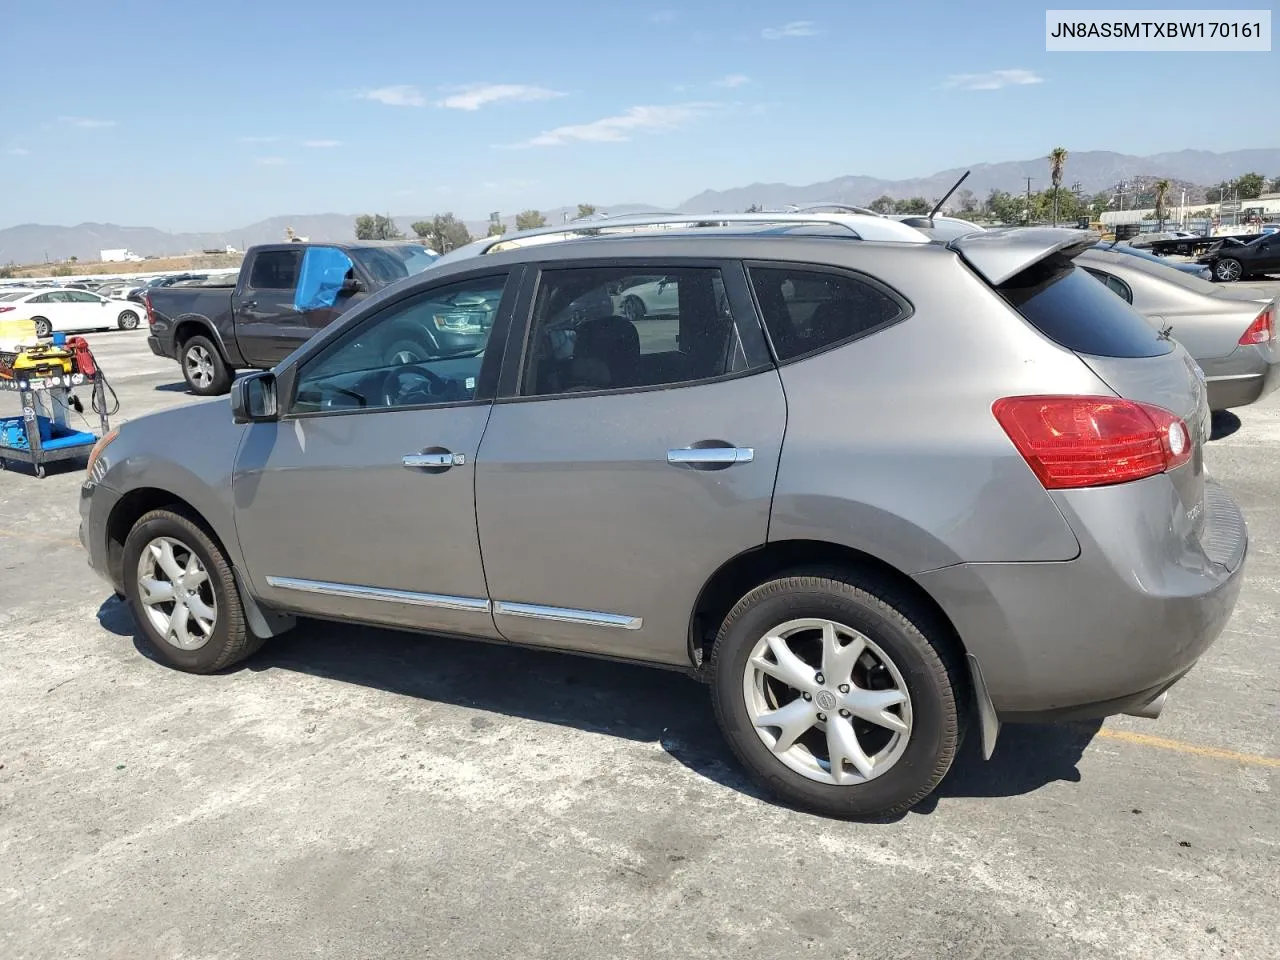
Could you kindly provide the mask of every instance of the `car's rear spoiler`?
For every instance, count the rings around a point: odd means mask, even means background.
[[[949,242],[948,247],[956,251],[973,269],[993,286],[998,286],[1049,256],[1057,253],[1071,259],[1101,239],[1095,231],[1064,228],[1014,228],[993,229],[962,236]]]

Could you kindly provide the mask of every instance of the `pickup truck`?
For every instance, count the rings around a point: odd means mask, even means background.
[[[294,242],[250,247],[237,276],[229,276],[225,286],[161,286],[143,292],[150,334],[147,343],[154,354],[178,361],[189,390],[199,396],[227,394],[237,369],[272,367],[351,306],[384,287],[427,269],[438,256],[417,243],[389,241],[362,241],[351,243]]]

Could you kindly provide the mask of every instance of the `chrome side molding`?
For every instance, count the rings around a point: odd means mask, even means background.
[[[294,578],[269,576],[265,578],[269,585],[277,588],[327,596],[366,600],[373,600],[462,611],[489,613],[491,606],[489,600],[484,598],[450,596],[357,585],[326,582]]]
[[[675,465],[723,464],[727,465],[753,462],[755,449],[747,447],[711,447],[707,448],[682,448],[667,450],[667,463]]]
[[[595,626],[602,626],[630,630],[639,630],[643,623],[642,618],[624,615],[523,603],[516,603],[500,601],[494,604],[494,614],[505,615]]]

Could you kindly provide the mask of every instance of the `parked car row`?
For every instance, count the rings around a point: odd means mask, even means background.
[[[1161,326],[1137,311],[1148,295],[1144,260],[1091,249],[1097,236],[1079,230],[1007,229],[931,238],[907,223],[862,214],[718,215],[710,228],[661,217],[592,221],[590,236],[560,226],[480,240],[394,280],[380,272],[397,253],[382,245],[252,250],[233,293],[162,289],[149,295],[157,353],[200,341],[228,366],[271,366],[235,380],[228,403],[193,404],[129,421],[95,447],[81,495],[81,536],[93,568],[128,601],[147,645],[172,668],[206,674],[240,662],[302,615],[613,657],[685,671],[708,684],[717,722],[740,763],[781,801],[832,816],[892,816],[920,802],[946,774],[967,732],[990,758],[1003,723],[1159,714],[1168,694],[1224,629],[1241,587],[1248,537],[1239,509],[1203,466],[1212,405],[1202,369],[1171,332],[1193,323],[1180,313]],[[1257,354],[1274,356],[1274,310],[1223,298],[1223,330],[1246,321]],[[281,303],[315,319],[315,329],[286,327]],[[1089,272],[1123,279],[1132,299]]]
[[[7,319],[32,320],[37,337],[48,337],[53,331],[74,332],[114,328],[130,331],[139,327],[143,311],[138,305],[126,300],[108,298],[85,290],[71,289],[40,289],[13,288],[0,291],[0,317]]]

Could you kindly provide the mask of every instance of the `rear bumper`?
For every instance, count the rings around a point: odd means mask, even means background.
[[[1221,487],[1208,480],[1203,531],[1197,537],[1168,478],[1161,476],[1121,486],[1054,494],[1081,542],[1081,557],[1062,563],[961,564],[916,576],[919,583],[939,602],[981,667],[992,704],[1002,720],[1086,719],[1133,711],[1152,701],[1190,670],[1228,622],[1241,586],[1248,539],[1243,516]]]
[[[147,344],[154,355],[172,359],[171,355],[165,349],[158,337],[152,336],[148,336],[147,340]]]
[[[79,539],[86,552],[90,568],[119,592],[122,586],[115,582],[111,568],[107,536],[107,524],[112,510],[121,497],[115,491],[98,483],[88,481],[81,485],[79,509],[81,520],[79,527]]]
[[[1205,372],[1211,410],[1220,410],[1252,404],[1273,391],[1280,383],[1280,359],[1274,346],[1242,345],[1225,358],[1205,362],[1202,366]]]

